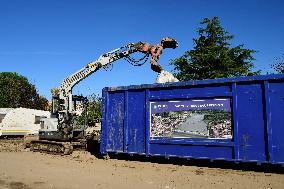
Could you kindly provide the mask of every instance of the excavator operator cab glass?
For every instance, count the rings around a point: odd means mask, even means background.
[[[59,109],[59,103],[60,105],[59,100],[60,100],[58,96],[53,96],[52,99],[52,109],[51,113],[54,115],[56,115],[58,113]]]
[[[88,101],[86,97],[79,95],[74,95],[72,96],[73,106],[73,110],[77,112],[77,114],[81,115],[84,111],[87,105]]]

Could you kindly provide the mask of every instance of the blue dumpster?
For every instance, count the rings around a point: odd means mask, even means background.
[[[225,160],[229,161],[280,164],[284,165],[284,74],[272,75],[219,79],[193,81],[163,84],[139,85],[123,87],[108,87],[103,89],[102,116],[102,132],[100,149],[102,154],[113,153],[120,153],[137,154],[149,156],[155,156],[174,157],[216,160]]]

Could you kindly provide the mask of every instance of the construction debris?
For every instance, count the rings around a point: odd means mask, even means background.
[[[178,82],[179,80],[172,75],[172,74],[164,70],[162,70],[158,75],[156,81],[156,83],[161,83],[174,82]]]

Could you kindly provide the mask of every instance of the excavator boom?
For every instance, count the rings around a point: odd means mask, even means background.
[[[138,52],[145,54],[144,58],[150,57],[151,70],[159,73],[159,76],[167,76],[171,73],[166,72],[158,63],[159,58],[165,48],[171,48],[175,49],[178,45],[177,41],[169,37],[167,37],[162,39],[160,43],[156,45],[152,45],[144,42],[132,43],[127,44],[127,45],[109,52],[102,55],[96,60],[89,63],[84,67],[78,71],[63,80],[62,84],[60,85],[59,92],[53,96],[53,100],[52,111],[55,118],[48,119],[45,123],[56,123],[50,125],[42,124],[43,126],[39,133],[39,137],[41,140],[31,142],[31,149],[35,151],[43,151],[61,153],[67,154],[72,152],[72,145],[65,142],[59,142],[62,141],[72,141],[79,138],[84,138],[84,132],[86,127],[82,128],[79,132],[75,132],[74,127],[76,126],[74,120],[78,114],[76,107],[76,100],[81,101],[84,108],[87,103],[85,97],[72,95],[72,91],[73,87],[93,73],[103,67],[107,67],[117,60],[124,58],[135,66],[141,66],[142,64],[137,63],[141,60],[135,60],[128,55]],[[177,80],[170,77],[172,82]]]

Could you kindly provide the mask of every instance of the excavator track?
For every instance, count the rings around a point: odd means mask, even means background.
[[[30,142],[30,150],[34,152],[40,152],[52,154],[61,155],[67,155],[72,154],[73,150],[73,144],[70,142],[62,142],[43,140],[35,140]]]

